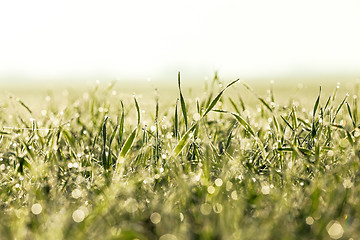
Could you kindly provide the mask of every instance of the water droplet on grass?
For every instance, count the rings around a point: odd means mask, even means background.
[[[209,186],[207,189],[208,193],[211,194],[215,193],[215,188],[213,186]]]
[[[84,220],[85,216],[85,214],[83,210],[79,209],[78,209],[74,211],[72,215],[73,220],[78,223],[82,222]]]
[[[82,195],[82,194],[81,190],[77,189],[76,189],[72,191],[72,197],[75,199],[77,199],[81,197]]]
[[[270,194],[270,186],[267,185],[263,185],[261,189],[262,194],[266,195]]]
[[[308,216],[307,218],[306,216],[305,222],[306,220],[306,224],[311,225],[314,223],[314,219],[310,216]]]
[[[184,219],[184,214],[182,213],[180,213],[180,221],[182,222]]]
[[[238,200],[238,196],[236,191],[233,191],[231,194],[231,198],[234,200]]]
[[[326,227],[327,231],[329,235],[332,239],[338,239],[342,237],[344,232],[343,228],[339,222],[337,221],[330,221]]]
[[[162,235],[159,239],[160,240],[177,240],[177,237],[175,235],[169,234],[164,234],[166,235]]]
[[[42,206],[38,203],[34,204],[33,204],[31,208],[31,212],[35,215],[39,215],[42,211]]]
[[[353,185],[352,181],[350,180],[352,179],[345,179],[343,182],[344,189],[345,188],[351,188]]]
[[[199,113],[194,113],[193,116],[193,120],[195,121],[199,121],[201,117]]]
[[[200,212],[204,215],[209,215],[211,213],[212,209],[211,205],[207,203],[205,203],[201,205],[200,208]]]
[[[159,213],[155,212],[151,214],[150,219],[153,224],[157,224],[161,222],[161,215]]]

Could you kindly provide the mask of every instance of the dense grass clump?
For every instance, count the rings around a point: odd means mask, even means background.
[[[289,96],[287,102],[276,102],[273,90],[269,90],[267,96],[260,96],[249,85],[237,80],[223,86],[216,76],[201,98],[191,99],[181,90],[179,74],[178,85],[179,90],[172,103],[161,103],[156,95],[154,100],[118,96],[111,86],[101,90],[98,85],[90,91],[80,95],[69,95],[60,102],[53,100],[57,96],[49,95],[44,102],[30,105],[15,96],[1,103],[0,122],[0,239],[230,239],[357,239],[360,235],[360,189],[359,182],[360,132],[356,89],[352,97],[342,96],[337,100],[337,89],[327,97],[320,91],[310,108]],[[245,92],[254,96],[257,101],[254,105],[241,97]],[[236,85],[238,92],[228,92]]]

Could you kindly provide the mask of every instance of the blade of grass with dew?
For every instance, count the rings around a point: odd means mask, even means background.
[[[16,98],[16,101],[22,106],[31,114],[33,113],[31,110],[20,98]]]
[[[16,156],[17,161],[18,159],[19,165],[17,171],[22,175],[24,175],[24,167],[25,167],[32,171],[33,169],[32,165],[24,158],[26,157],[22,157]]]
[[[234,122],[234,123],[231,129],[227,138],[227,140],[225,146],[225,151],[223,152],[227,152],[230,146],[233,132],[236,128],[238,126],[237,122]]]
[[[177,157],[186,145],[191,135],[197,126],[199,122],[198,120],[197,122],[195,122],[193,126],[189,129],[187,131],[182,137],[174,149],[173,148],[172,155],[175,157]]]
[[[112,160],[112,153],[111,149],[112,143],[116,135],[118,127],[119,127],[119,123],[117,123],[110,137],[109,142],[108,156],[107,163],[109,167],[110,171],[111,170]]]
[[[280,116],[282,119],[290,129],[294,132],[294,129],[292,125],[291,127],[291,124],[282,116]]]
[[[235,118],[251,135],[255,140],[260,148],[260,150],[262,153],[264,160],[265,158],[265,149],[263,144],[260,139],[256,136],[255,132],[249,124],[239,115],[235,113],[231,113]]]
[[[254,131],[248,123],[239,115],[235,113],[231,113],[240,124],[252,135],[250,136],[256,137],[256,135]]]
[[[116,170],[114,171],[118,172],[120,169],[120,164],[123,164],[126,156],[129,151],[131,148],[135,140],[136,135],[137,131],[138,128],[136,127],[131,133],[125,142],[118,157],[116,165]]]
[[[137,124],[140,125],[141,118],[140,109],[139,105],[135,96],[134,97],[135,105],[137,113]]]
[[[237,106],[234,101],[233,101],[231,97],[228,98],[232,106],[239,115],[240,113],[240,112]]]
[[[344,104],[348,96],[347,94],[337,108],[334,115],[332,120],[331,123],[333,124],[335,121],[336,117],[338,114],[340,110]]]
[[[313,139],[316,135],[317,130],[315,124],[315,116],[319,105],[321,92],[321,87],[320,87],[318,96],[314,105],[312,117],[313,121],[312,120],[311,131],[311,136]]]
[[[354,95],[353,98],[353,115],[355,126],[357,126],[358,118],[358,108],[357,99],[357,95]]]
[[[119,148],[121,148],[122,144],[124,129],[124,106],[123,101],[120,101],[121,105],[121,114],[120,118],[119,127],[118,140]]]
[[[233,81],[227,85],[224,89],[220,91],[218,95],[213,99],[205,111],[202,117],[203,117],[209,113],[213,108],[219,100],[226,89],[227,89],[234,84],[240,80],[241,79],[237,79]]]
[[[238,81],[240,80],[238,79],[237,79],[227,85],[212,101],[207,108],[204,113],[201,117],[201,119],[195,122],[195,124],[186,132],[177,145],[174,149],[172,153],[173,156],[178,156],[187,143],[187,140],[188,142],[190,136],[197,126],[199,122],[202,119],[209,113],[219,100],[224,91]]]
[[[179,140],[178,139],[179,135],[179,131],[178,126],[179,128],[178,117],[178,103],[179,99],[177,99],[175,107],[174,120],[174,133],[175,139]]]
[[[180,72],[178,72],[178,85],[180,97],[180,102],[183,115],[185,126],[185,130],[187,131],[188,126],[187,115],[187,111],[185,101],[182,94],[181,87]]]
[[[106,156],[106,148],[107,132],[106,126],[107,120],[110,118],[107,116],[105,116],[102,127],[102,132],[101,130],[103,141],[103,142],[101,154],[101,158],[100,158],[103,164],[103,166],[105,170],[109,169],[108,162]]]
[[[352,115],[352,112],[350,107],[347,101],[346,104],[349,116],[351,120],[353,128],[357,127],[356,126],[354,119]]]
[[[156,126],[155,133],[155,157],[156,163],[158,163],[160,158],[160,152],[159,135],[159,103],[157,95],[156,94],[155,100],[156,104],[155,109],[155,128]]]

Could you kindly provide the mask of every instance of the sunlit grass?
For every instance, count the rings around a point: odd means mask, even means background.
[[[112,85],[106,86],[96,85],[91,90],[73,94],[65,91],[50,93],[41,100],[30,104],[20,98],[13,97],[1,103],[0,122],[0,187],[1,207],[0,239],[269,239],[356,239],[360,234],[359,209],[360,193],[358,184],[359,166],[359,138],[358,89],[354,88],[350,95],[340,93],[335,85],[332,92],[320,92],[311,99],[304,90],[297,99],[284,91],[278,92],[271,84],[265,95],[241,80],[222,82],[217,76],[205,86],[206,95],[199,89],[195,98],[182,89],[179,73],[177,93],[170,97],[171,101],[162,102],[156,94],[153,99],[119,95]]]

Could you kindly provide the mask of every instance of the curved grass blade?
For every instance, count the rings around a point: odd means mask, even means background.
[[[239,115],[235,113],[231,113],[240,124],[254,137],[256,137],[255,133],[254,131],[248,123]]]
[[[225,90],[240,80],[241,79],[237,79],[235,80],[230,83],[222,90],[220,92],[212,101],[207,108],[204,113],[202,117],[204,117],[207,113],[211,111],[213,107],[214,107],[221,97]]]
[[[335,121],[336,117],[338,114],[340,110],[344,104],[348,96],[347,94],[345,97],[337,108],[333,117],[332,122],[333,124]]]
[[[130,149],[134,142],[137,131],[137,128],[135,128],[127,139],[121,151],[119,156],[120,158],[124,158]]]
[[[137,131],[138,128],[136,127],[129,136],[125,142],[122,148],[117,160],[115,169],[115,173],[120,173],[121,176],[123,170],[124,169],[122,165],[124,164],[125,158],[127,154],[131,148],[135,140],[136,135]]]

